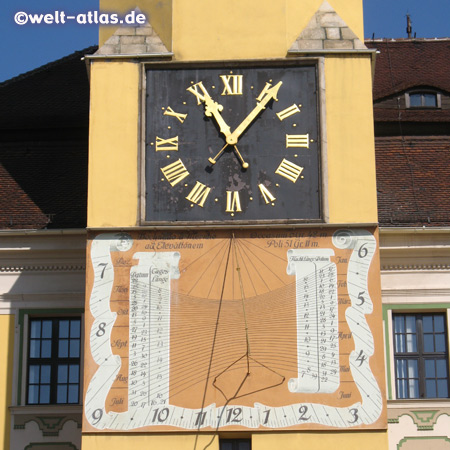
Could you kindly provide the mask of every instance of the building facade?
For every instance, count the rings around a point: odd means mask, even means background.
[[[13,449],[164,448],[319,449],[338,444],[353,448],[448,448],[448,399],[448,222],[446,162],[448,151],[447,87],[439,57],[448,51],[448,41],[363,41],[361,2],[289,3],[275,12],[271,5],[199,4],[181,1],[139,4],[148,20],[144,26],[100,29],[100,48],[83,51],[0,86],[5,106],[2,146],[2,194],[1,281],[3,351],[3,447]],[[54,104],[44,101],[35,85],[53,89]],[[128,11],[136,5],[106,3],[102,9]],[[90,84],[89,169],[87,162],[87,102]],[[83,187],[89,170],[88,201]],[[80,54],[86,55],[89,80]],[[17,92],[24,92],[23,103],[17,102]]]

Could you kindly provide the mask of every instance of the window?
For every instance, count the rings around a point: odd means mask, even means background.
[[[406,108],[441,108],[441,101],[440,94],[430,91],[429,92],[423,91],[425,92],[419,91],[421,92],[411,92],[406,94]]]
[[[29,340],[27,372],[27,404],[79,404],[80,378],[81,319],[77,317],[55,318],[29,318]]]
[[[414,314],[402,315],[398,314],[393,316],[394,326],[394,352],[397,399],[432,398],[448,398],[449,387],[448,366],[448,350],[445,314]]]
[[[249,439],[221,439],[220,442],[220,450],[251,450],[251,440]]]

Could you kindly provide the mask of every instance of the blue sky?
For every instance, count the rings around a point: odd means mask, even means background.
[[[98,0],[2,0],[0,7],[0,82],[87,47],[97,43],[98,31],[96,25],[79,25],[72,23],[45,26],[27,25],[20,26],[14,23],[14,15],[19,11],[30,13],[40,13],[58,11],[65,11],[67,15],[76,14],[98,9]],[[364,8],[365,38],[388,38],[406,38],[406,15],[410,14],[414,33],[419,37],[431,38],[440,37],[450,37],[450,0],[363,0]],[[328,0],[332,5],[334,0]]]

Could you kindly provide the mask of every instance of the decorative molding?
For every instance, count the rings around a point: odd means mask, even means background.
[[[164,54],[171,55],[156,32],[148,21],[143,25],[133,27],[127,26],[121,26],[116,31],[97,51],[93,56],[119,55],[152,54]],[[139,8],[135,8],[136,13],[140,13]]]
[[[36,272],[37,271],[47,271],[45,272],[54,271],[62,272],[73,271],[85,271],[86,268],[84,264],[55,264],[53,265],[18,265],[4,266],[0,266],[0,273],[20,273],[30,271]]]
[[[71,421],[76,423],[78,429],[81,429],[82,423],[82,412],[55,412],[50,414],[46,414],[42,411],[37,407],[35,413],[26,413],[18,412],[19,408],[14,408],[14,412],[12,412],[14,428],[16,430],[25,430],[25,425],[29,422],[34,421],[38,426],[41,431],[43,436],[51,436],[55,437],[59,436],[59,433],[63,428],[66,422]],[[52,409],[57,410],[57,407]],[[81,409],[79,406],[77,409]]]
[[[399,424],[399,418],[406,415],[410,417],[416,426],[418,431],[433,431],[439,416],[446,415],[450,417],[450,407],[435,409],[430,409],[425,407],[424,409],[413,409],[415,410],[404,408],[388,408],[388,424]]]
[[[348,26],[343,19],[339,16],[331,5],[325,0],[321,5],[310,21],[288,50],[288,53],[297,53],[303,50],[309,51],[312,50],[368,50],[365,45]]]
[[[381,264],[381,271],[446,271],[450,270],[450,264],[392,264]]]

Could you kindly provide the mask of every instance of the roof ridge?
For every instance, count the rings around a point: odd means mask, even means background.
[[[81,50],[78,50],[70,54],[56,60],[50,62],[31,70],[18,75],[2,82],[0,82],[0,88],[8,85],[22,80],[35,75],[41,72],[58,65],[66,62],[79,56],[83,56],[87,54],[92,54],[98,49],[98,45],[93,45],[85,48]]]

